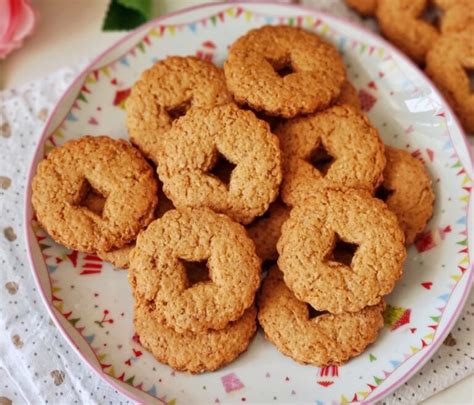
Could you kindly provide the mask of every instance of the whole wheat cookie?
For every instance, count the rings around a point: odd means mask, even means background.
[[[466,132],[470,133],[474,133],[474,94],[471,89],[469,76],[466,70],[470,70],[474,69],[474,26],[462,32],[456,32],[443,34],[428,53],[426,63],[426,73],[430,76],[456,113],[460,120]]]
[[[416,62],[422,64],[428,51],[437,40],[439,36],[438,31],[433,25],[428,22],[423,20],[422,16],[428,6],[428,0],[378,0],[376,14],[381,31],[388,39]]]
[[[456,32],[462,32],[474,28],[474,1],[471,0],[470,2],[459,2],[449,7],[445,10],[440,22],[440,29],[442,34],[446,34]]]
[[[346,188],[338,189],[323,189],[293,208],[288,219],[282,226],[282,234],[278,242],[277,247],[279,253],[278,264],[284,275],[285,282],[299,300],[309,303],[314,309],[333,313],[356,312],[367,306],[379,303],[384,295],[390,293],[402,273],[406,252],[403,233],[398,224],[397,218],[382,201],[374,198],[366,191]],[[345,254],[341,257],[341,244],[350,251],[354,251],[353,256]]]
[[[366,307],[356,313],[328,314],[317,314],[313,316],[308,305],[298,300],[284,283],[282,274],[276,266],[271,268],[268,275],[264,281],[258,304],[259,308],[258,319],[268,340],[276,346],[279,351],[300,363],[313,365],[321,367],[329,365],[340,365],[344,363],[350,358],[358,355],[364,351],[369,344],[375,341],[384,323],[383,315],[384,305],[383,301],[376,305]]]
[[[277,127],[276,133],[280,140],[283,160],[284,175],[281,190],[281,197],[284,202],[291,206],[299,203],[305,197],[322,188],[337,185],[366,189],[371,192],[382,182],[382,175],[385,164],[384,147],[376,129],[372,126],[366,117],[348,105],[332,107],[322,112],[289,120]]]
[[[247,227],[247,232],[250,238],[254,241],[257,255],[260,257],[263,262],[276,260],[278,257],[278,253],[276,247],[277,242],[281,234],[281,227],[289,216],[290,208],[283,204],[281,201],[278,200],[271,204],[268,210],[265,214],[258,218],[251,224]]]
[[[347,5],[359,13],[360,15],[365,16],[370,16],[374,15],[377,7],[377,0],[345,0]]]
[[[103,260],[112,264],[117,269],[128,269],[130,262],[130,254],[135,246],[135,240],[121,248],[107,252],[97,252],[97,255]],[[168,211],[175,208],[170,200],[164,194],[162,190],[162,184],[159,188],[158,195],[159,203],[156,209],[156,214],[155,218],[160,218]],[[93,196],[89,198],[86,206],[93,211],[100,207],[101,202],[97,201],[97,197]]]
[[[241,110],[233,103],[208,109],[194,108],[175,123],[163,145],[163,151],[158,168],[159,177],[163,181],[165,193],[177,208],[192,207],[208,207],[217,212],[224,213],[240,223],[247,224],[267,210],[270,203],[276,199],[281,179],[281,164],[279,144],[276,136],[271,133],[267,123],[256,118],[252,112]],[[228,179],[219,178],[214,169],[219,166],[222,160],[236,166],[228,172]]]
[[[154,316],[154,312],[143,302],[138,302],[135,307],[134,323],[136,332],[139,337],[140,342],[146,350],[150,351],[159,362],[166,363],[176,370],[194,373],[202,373],[208,371],[213,371],[233,361],[246,350],[256,332],[256,310],[254,306],[246,310],[241,318],[228,324],[223,330],[210,330],[197,334],[188,333],[180,334],[160,323]]]
[[[387,163],[384,170],[384,180],[380,188],[376,193],[375,196],[383,199],[389,208],[397,217],[399,224],[405,235],[405,243],[409,245],[414,242],[416,237],[425,227],[433,212],[433,206],[435,197],[432,188],[432,182],[422,162],[414,157],[409,153],[402,150],[386,146],[385,154],[387,159]]]
[[[150,224],[147,229],[139,234],[136,246],[131,255],[129,279],[136,301],[146,302],[153,311],[153,317],[180,333],[188,331],[196,333],[203,332],[208,329],[222,329],[230,322],[239,319],[252,304],[259,285],[260,261],[255,252],[255,247],[242,226],[224,215],[215,213],[208,209],[186,209],[168,211],[163,217]],[[206,260],[210,281],[190,285],[186,272],[186,262],[202,262]]]
[[[341,87],[341,91],[339,95],[334,104],[337,105],[350,105],[356,110],[360,112],[361,110],[361,106],[360,101],[357,90],[349,80],[346,80]]]
[[[114,140],[106,136],[86,136],[79,139],[70,141],[52,151],[38,166],[32,185],[32,203],[39,222],[55,241],[69,248],[84,252],[108,251],[123,247],[134,239],[138,233],[152,221],[157,203],[157,183],[154,177],[153,170],[137,150],[123,140]],[[101,216],[85,206],[84,202],[91,191],[105,197]]]
[[[209,62],[190,56],[184,57],[172,56],[154,64],[151,68],[143,72],[140,78],[133,86],[129,97],[126,102],[126,121],[131,141],[149,158],[157,163],[160,142],[165,138],[175,119],[187,112],[192,107],[210,107],[230,102],[231,98],[227,90],[223,71]]]
[[[313,33],[300,28],[285,26],[265,26],[260,28],[251,30],[237,40],[230,48],[228,58],[224,65],[225,76],[228,88],[238,103],[249,105],[252,109],[264,111],[268,114],[288,118],[326,108],[336,99],[345,80],[345,68],[342,60],[336,49]]]

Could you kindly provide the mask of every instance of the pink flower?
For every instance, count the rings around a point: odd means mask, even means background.
[[[28,36],[33,30],[35,25],[35,14],[31,5],[30,0],[0,0],[0,59],[4,59],[11,51],[18,48],[22,45],[24,38]]]

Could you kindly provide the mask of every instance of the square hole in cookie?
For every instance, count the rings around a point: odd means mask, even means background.
[[[195,284],[202,283],[212,281],[209,274],[209,270],[207,266],[207,261],[189,261],[181,260],[182,263],[185,269],[188,283],[188,288],[192,288]]]
[[[226,159],[224,155],[218,153],[218,156],[216,162],[213,167],[209,172],[212,175],[218,179],[219,179],[228,189],[232,173],[236,165]]]
[[[291,63],[291,60],[288,56],[287,58],[279,60],[273,60],[267,59],[267,60],[272,66],[277,75],[283,78],[284,77],[292,73],[294,73],[294,70]]]
[[[394,193],[394,191],[387,188],[382,185],[380,185],[376,190],[374,196],[379,199],[385,202],[387,201],[390,196]]]
[[[335,160],[333,156],[332,157],[321,142],[316,149],[312,151],[308,160],[309,163],[325,176],[331,166]]]
[[[106,197],[97,190],[91,185],[87,179],[86,179],[83,185],[83,189],[81,193],[82,197],[80,200],[78,205],[84,207],[88,209],[97,215],[102,216],[106,200]]]
[[[173,121],[181,117],[182,116],[184,116],[191,106],[191,101],[189,100],[176,106],[172,108],[170,108],[166,110],[168,114]]]
[[[328,261],[336,262],[341,263],[347,266],[351,266],[353,258],[359,245],[342,240],[339,235],[336,234],[336,242],[334,247],[329,257],[328,256]]]

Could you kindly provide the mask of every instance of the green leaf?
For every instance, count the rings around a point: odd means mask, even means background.
[[[140,26],[151,18],[152,10],[152,0],[111,0],[102,28],[103,31],[122,30],[129,30]]]

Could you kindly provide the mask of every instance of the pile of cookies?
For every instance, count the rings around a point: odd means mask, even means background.
[[[474,67],[474,0],[346,0],[347,4],[364,16],[375,16],[381,31],[390,41],[404,52],[418,64],[425,68],[426,73],[435,83],[458,116],[466,132],[474,134],[474,96],[472,90],[472,71]]]
[[[340,364],[361,353],[375,339],[383,325],[384,296],[391,292],[402,273],[406,250],[431,217],[434,198],[430,179],[422,163],[408,153],[383,144],[376,129],[361,112],[356,91],[348,81],[342,59],[335,48],[316,35],[302,29],[283,26],[266,26],[249,32],[232,44],[223,70],[206,61],[191,57],[168,57],[145,71],[134,85],[126,104],[127,126],[132,144],[104,136],[86,136],[56,148],[39,164],[33,183],[32,201],[38,220],[55,241],[82,252],[93,252],[120,267],[129,268],[129,279],[135,303],[134,322],[141,344],[160,361],[176,369],[196,373],[215,370],[233,360],[249,346],[259,321],[267,338],[282,352],[299,362],[319,365]]]

